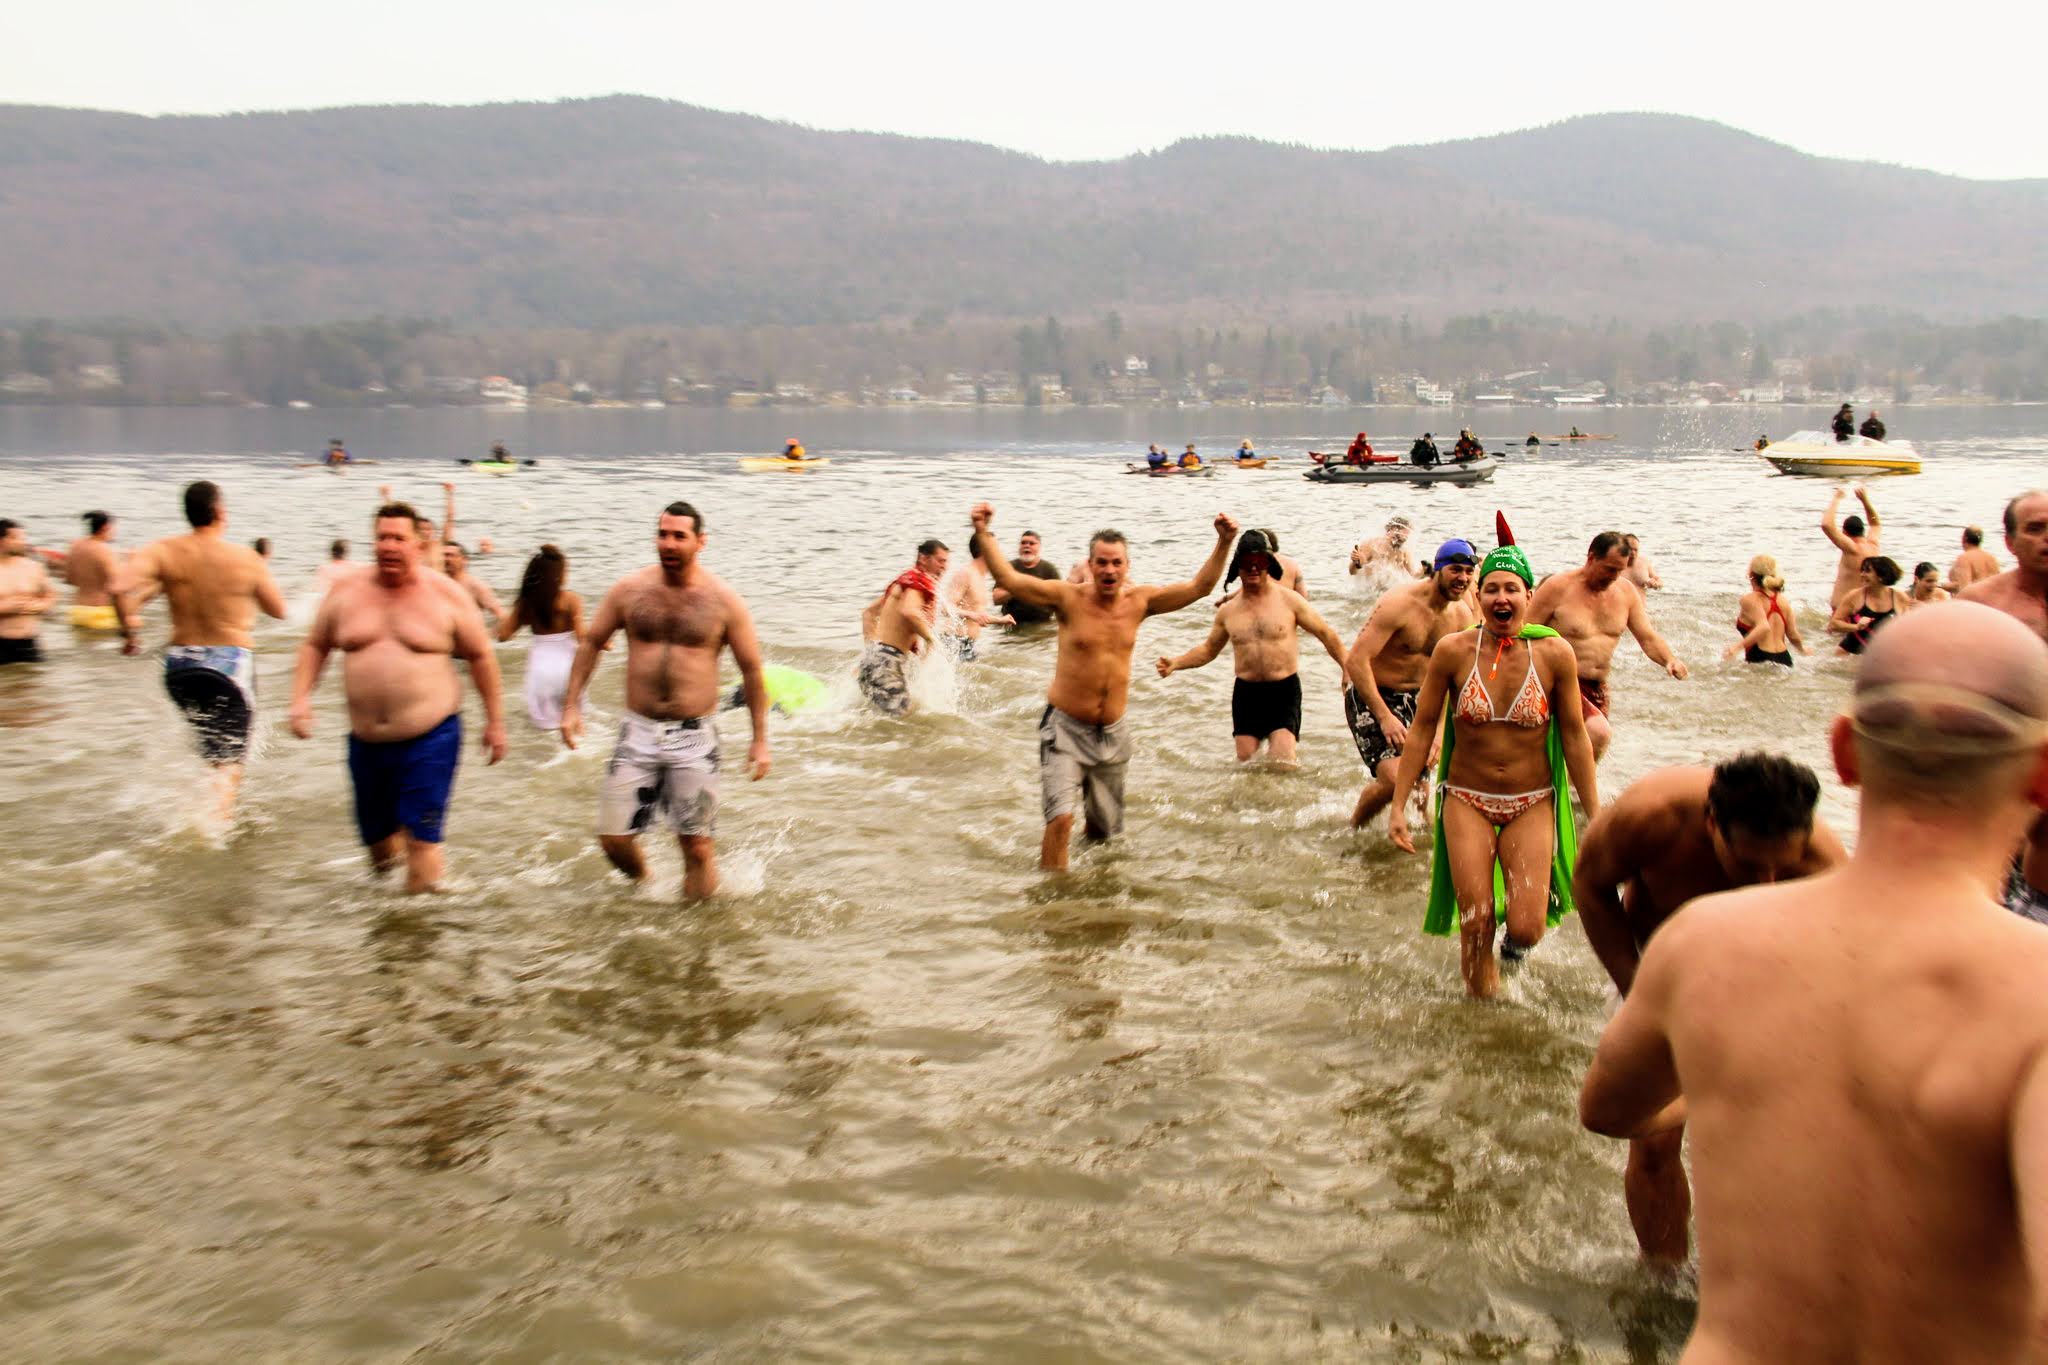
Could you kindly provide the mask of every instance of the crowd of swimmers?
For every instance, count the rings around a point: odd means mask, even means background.
[[[1816,815],[1819,779],[1799,763],[1763,752],[1650,773],[1604,800],[1597,769],[1613,733],[1612,659],[1624,634],[1675,680],[1688,675],[1645,606],[1656,576],[1633,536],[1600,532],[1577,567],[1541,576],[1500,517],[1490,539],[1451,535],[1420,563],[1404,517],[1351,551],[1350,569],[1393,579],[1348,646],[1318,613],[1274,533],[1215,515],[1210,551],[1189,576],[1159,587],[1135,582],[1129,541],[1098,530],[1075,574],[1062,577],[1030,530],[1005,557],[988,503],[971,508],[963,572],[936,537],[863,609],[859,690],[879,712],[902,714],[912,660],[940,646],[971,659],[980,628],[1053,623],[1053,671],[1037,727],[1044,869],[1065,869],[1076,822],[1092,840],[1120,834],[1134,740],[1127,709],[1139,625],[1230,588],[1200,645],[1154,663],[1162,680],[1231,653],[1235,757],[1292,766],[1302,719],[1297,637],[1316,640],[1343,672],[1345,714],[1366,772],[1353,823],[1385,814],[1391,844],[1412,853],[1419,793],[1433,851],[1422,928],[1457,940],[1464,989],[1482,999],[1574,909],[1622,1002],[1601,1036],[1579,1100],[1585,1126],[1629,1142],[1624,1198],[1644,1256],[1682,1262],[1700,1226],[1698,1349],[1724,1359],[2019,1358],[2048,1296],[2048,671],[2048,492],[2020,494],[2004,507],[2005,570],[1971,527],[1946,577],[1924,562],[1905,591],[1867,490],[1854,490],[1864,512],[1836,521],[1838,491],[1821,523],[1839,554],[1828,623],[1859,661],[1827,742],[1836,776],[1862,792],[1855,854]],[[640,835],[664,827],[679,839],[690,900],[715,892],[721,657],[731,655],[752,728],[745,768],[758,781],[771,769],[762,651],[745,601],[705,565],[710,527],[690,502],[670,502],[654,517],[654,561],[608,587],[588,621],[559,548],[540,547],[508,608],[475,581],[451,531],[453,489],[440,526],[388,496],[373,513],[374,563],[355,568],[338,542],[293,674],[287,721],[301,739],[315,732],[313,697],[328,657],[340,653],[357,832],[378,871],[403,866],[409,891],[433,890],[463,733],[460,658],[484,709],[482,749],[496,763],[508,748],[492,636],[530,630],[529,717],[572,749],[584,740],[584,693],[614,635],[625,633],[624,714],[596,797],[598,846],[626,877],[647,876]],[[132,651],[151,597],[170,604],[163,679],[231,807],[257,705],[250,626],[286,606],[263,556],[228,539],[224,491],[201,481],[183,491],[187,531],[117,558],[111,516],[95,512],[63,558],[78,629],[119,633]],[[55,590],[19,525],[0,519],[0,662],[30,662]],[[1773,559],[1749,563],[1731,652],[1781,667],[1806,648]],[[1696,1195],[1682,1158],[1688,1130]]]

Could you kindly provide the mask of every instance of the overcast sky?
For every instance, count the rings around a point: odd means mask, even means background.
[[[1226,6],[1059,0],[991,5],[892,0],[881,5],[609,0],[372,0],[317,4],[280,0],[0,0],[0,101],[160,113],[199,113],[373,103],[477,103],[633,92],[808,124],[973,139],[1063,159],[1114,157],[1200,134],[1231,133],[1331,147],[1368,149],[1496,133],[1596,111],[1653,110],[1712,118],[1818,154],[1897,163],[1984,178],[2048,176],[2048,121],[2036,69],[2044,21],[2033,5],[1964,0],[1917,8],[1724,0],[1692,6],[1646,3],[1311,4],[1285,0]]]

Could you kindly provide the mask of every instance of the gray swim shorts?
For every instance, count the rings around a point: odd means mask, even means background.
[[[869,643],[862,654],[857,676],[858,686],[866,699],[885,715],[901,717],[910,709],[907,679],[908,656],[902,651],[887,644]]]
[[[1085,833],[1094,838],[1107,838],[1122,831],[1125,775],[1133,747],[1126,717],[1102,726],[1085,723],[1049,705],[1042,714],[1038,730],[1044,822],[1074,814],[1077,804],[1083,809]]]
[[[710,837],[715,833],[720,747],[712,716],[664,722],[628,712],[621,724],[617,745],[600,786],[598,833],[607,836],[641,835],[661,816],[676,834],[687,837]]]

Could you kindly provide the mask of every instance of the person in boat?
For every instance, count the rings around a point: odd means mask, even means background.
[[[1781,596],[1785,581],[1773,556],[1762,554],[1753,557],[1748,568],[1748,590],[1739,603],[1736,627],[1741,638],[1724,651],[1723,659],[1731,659],[1739,652],[1746,662],[1793,666],[1792,648],[1810,656],[1792,614]]]
[[[789,438],[786,442],[784,451],[782,452],[783,458],[794,461],[801,461],[807,458],[805,447],[797,438]]]
[[[1836,440],[1840,442],[1847,442],[1855,433],[1856,424],[1851,404],[1843,403],[1832,420],[1831,427]]]
[[[1531,432],[1527,437],[1524,443],[1525,447],[1536,447],[1541,445],[1541,440],[1537,433]]]
[[[1374,452],[1366,432],[1360,431],[1348,448],[1344,458],[1345,464],[1353,466],[1362,466],[1373,460]]]
[[[328,450],[325,456],[325,463],[330,466],[338,466],[345,465],[351,462],[352,458],[340,438],[330,439]]]
[[[1902,576],[1901,566],[1887,556],[1873,554],[1864,560],[1860,569],[1861,587],[1851,592],[1835,607],[1830,629],[1843,633],[1839,649],[1845,654],[1862,654],[1868,646],[1875,631],[1894,617],[1910,609],[1913,603],[1908,596],[1896,591],[1895,586]]]
[[[1249,438],[1245,438],[1234,457],[1240,462],[1247,462],[1259,458]]]
[[[1576,790],[1589,821],[1600,812],[1595,761],[1580,702],[1574,653],[1555,631],[1527,625],[1535,573],[1520,548],[1509,544],[1490,553],[1479,567],[1479,629],[1446,633],[1432,649],[1389,803],[1389,835],[1397,849],[1414,853],[1407,802],[1432,752],[1426,738],[1442,723],[1432,871],[1425,932],[1461,937],[1461,972],[1469,996],[1487,999],[1498,992],[1501,972],[1494,950],[1497,929],[1505,928],[1499,959],[1515,964],[1570,910],[1577,838],[1567,788]]]
[[[1190,469],[1199,468],[1202,463],[1193,443],[1188,443],[1178,460],[1179,467],[1183,469]]]
[[[1464,462],[1480,458],[1485,454],[1483,446],[1468,429],[1462,429],[1458,440],[1454,446],[1452,458],[1455,462]]]
[[[1166,468],[1169,464],[1169,456],[1155,443],[1149,445],[1146,460],[1148,467],[1157,470]]]
[[[1873,410],[1867,414],[1865,419],[1858,429],[1860,435],[1867,439],[1881,442],[1886,439],[1887,428],[1877,413]]]
[[[1771,442],[1767,435],[1761,434],[1756,440],[1753,447],[1755,451],[1761,452],[1770,446]]]
[[[512,463],[512,458],[507,447],[502,443],[495,443],[490,447],[489,457],[490,461],[500,463]]]
[[[1583,434],[1575,425],[1570,428],[1569,435],[1569,439],[1583,439]]]
[[[1440,454],[1433,440],[1432,433],[1426,432],[1411,445],[1410,460],[1417,467],[1429,468],[1437,465],[1440,460]]]

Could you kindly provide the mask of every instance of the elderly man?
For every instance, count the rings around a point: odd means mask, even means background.
[[[1633,636],[1645,654],[1675,679],[1686,679],[1687,669],[1651,624],[1641,591],[1626,576],[1630,556],[1622,532],[1606,531],[1593,538],[1582,567],[1553,575],[1534,590],[1529,609],[1529,623],[1556,629],[1577,655],[1580,698],[1597,761],[1612,741],[1611,706],[1607,683],[1614,653],[1624,631]]]
[[[2048,640],[2048,492],[2032,491],[2010,500],[2004,512],[2005,544],[2016,560],[2015,569],[1975,581],[1961,596],[1961,600],[1983,604],[2013,617],[2038,637]],[[2015,913],[2048,924],[2048,817],[2036,822],[2007,883],[2006,903]]]

